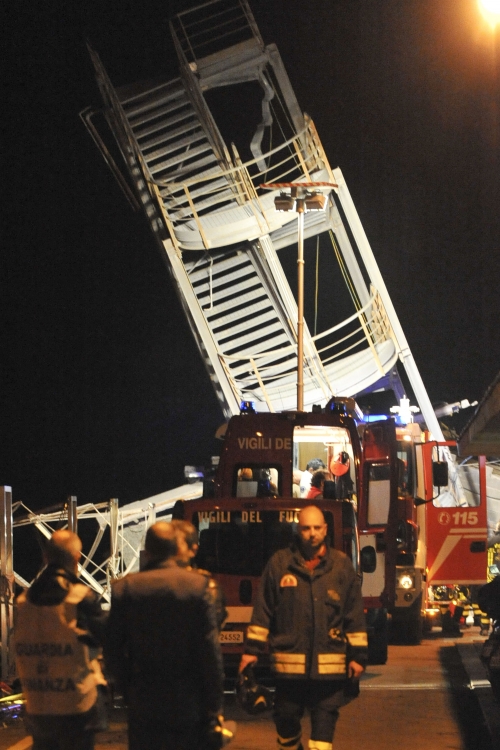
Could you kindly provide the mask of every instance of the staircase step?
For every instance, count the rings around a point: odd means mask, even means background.
[[[211,158],[215,160],[210,144],[206,143],[192,149],[186,150],[181,154],[154,165],[150,165],[150,160],[145,156],[146,161],[150,170],[153,175],[163,171],[167,171],[171,168],[210,151],[212,155]],[[178,174],[181,174],[196,168],[196,164],[192,164],[183,170],[179,170]],[[178,173],[172,173],[169,178],[173,175]]]
[[[296,366],[296,358],[291,357],[278,365],[277,363],[286,355],[280,355],[278,350],[275,355],[271,350],[276,342],[272,342],[266,341],[259,345],[254,346],[251,351],[247,352],[248,356],[255,356],[263,352],[270,352],[269,356],[262,357],[257,359],[257,365],[260,371],[262,368],[261,376],[264,378],[268,377],[264,368],[273,365],[273,375],[278,372],[278,367],[285,371]],[[229,366],[231,373],[234,377],[245,375],[251,368],[248,362],[238,365],[233,366],[227,362]],[[287,336],[282,336],[280,342],[277,338],[277,343],[288,344]],[[255,382],[255,375],[252,375],[252,382]]]
[[[151,133],[156,132],[159,130],[168,130],[178,123],[184,123],[183,127],[189,128],[194,123],[199,124],[199,123],[193,110],[186,107],[185,109],[180,110],[172,117],[165,119],[151,118],[157,120],[153,124],[140,130],[138,130],[136,126],[131,124],[135,136],[139,142],[141,138],[146,137]]]
[[[208,274],[205,278],[197,282],[193,282],[198,299],[210,292],[210,290],[215,291],[219,290],[221,286],[226,285],[230,283],[239,281],[242,277],[251,275],[256,277],[255,269],[251,263],[241,263],[236,266],[229,272],[225,268],[223,273],[219,273],[217,269],[213,269],[211,280]]]
[[[230,326],[233,325],[236,327],[238,320],[245,317],[255,315],[262,313],[274,311],[269,300],[263,300],[265,301],[260,301],[253,305],[246,306],[246,308],[227,316],[225,316],[216,320],[212,328],[214,335],[221,336],[225,330],[230,330]],[[240,324],[245,326],[245,323]],[[254,321],[248,321],[251,323]]]
[[[209,169],[201,170],[196,173],[196,177],[197,181],[200,181],[201,186],[200,190],[205,191],[205,186],[212,184],[212,178],[214,181],[221,177],[221,168],[217,162],[215,166],[211,166]],[[175,185],[174,185],[160,189],[160,193],[164,198],[168,198],[168,196],[172,196],[184,194],[185,196],[184,190],[181,184]]]
[[[211,197],[204,200],[193,200],[193,203],[198,214],[204,213],[207,210],[222,203],[226,204],[233,200],[234,200],[234,193],[229,187],[225,191],[220,190],[214,193]],[[192,209],[186,198],[185,205],[181,207],[176,211],[172,211],[172,209],[168,209],[170,217],[174,220],[192,217]],[[179,200],[179,206],[181,205]]]
[[[226,330],[222,336],[217,337],[218,343],[224,351],[229,352],[228,346],[232,343],[235,347],[239,346],[240,341],[244,346],[250,342],[274,332],[278,330],[282,331],[283,326],[271,309],[268,315],[259,316],[259,319],[248,321],[245,323]]]
[[[273,324],[268,326],[261,331],[254,331],[246,336],[240,338],[230,344],[226,344],[223,350],[224,355],[233,356],[239,354],[256,354],[256,353],[269,350],[287,343],[288,339],[283,333],[282,325],[278,321]],[[275,333],[279,335],[270,337]]]
[[[162,96],[169,95],[176,96],[180,90],[184,90],[182,82],[180,78],[171,79],[167,81],[163,78],[159,78],[154,80],[150,79],[124,85],[117,88],[115,90],[120,102],[123,107],[130,106],[143,101],[144,97],[151,98],[158,95]]]
[[[197,129],[201,130],[201,125],[197,119],[193,119],[189,122],[185,123],[179,127],[172,130],[166,129],[164,123],[159,123],[150,135],[158,134],[144,141],[144,134],[135,134],[137,139],[140,143],[141,150],[146,150],[163,144],[170,140],[175,139]]]
[[[204,142],[211,147],[207,140],[205,133],[201,129],[178,140],[171,141],[170,143],[162,148],[149,151],[144,147],[141,149],[145,159],[148,161],[163,157],[176,151],[188,147],[194,143]]]
[[[161,114],[170,112],[180,107],[190,103],[185,91],[181,86],[178,89],[167,94],[163,94],[156,92],[145,92],[142,101],[136,101],[130,105],[122,101],[122,106],[129,120],[137,120],[137,118],[144,115],[148,115],[153,111],[160,111]]]
[[[186,262],[185,267],[192,284],[205,280],[208,275],[211,265],[213,273],[232,268],[235,262],[246,263],[248,259],[245,253],[239,252],[236,253],[232,252],[227,254],[221,254],[209,256],[204,256],[201,261],[196,261],[192,263]]]
[[[220,290],[221,291],[214,290],[212,294],[212,300],[214,304],[220,301],[221,305],[217,305],[218,309],[222,309],[227,301],[228,304],[232,301],[227,299],[230,295],[234,305],[234,296],[243,293],[248,293],[252,288],[258,293],[262,291],[262,286],[259,280],[255,275],[247,279],[232,286],[230,290],[226,289]],[[207,302],[205,304],[201,299],[200,301],[204,309],[210,299],[208,295],[203,295]]]
[[[273,381],[268,381],[271,388],[275,379],[281,379],[282,376],[294,375],[296,381],[296,374],[297,360],[296,356],[291,353],[287,356],[283,355],[280,357],[278,353],[257,360],[258,367],[262,378],[265,379],[272,377]],[[240,384],[244,383],[247,378],[250,369],[248,365],[241,364],[234,367],[229,365],[232,375],[237,379]],[[257,384],[253,370],[248,384]]]
[[[209,193],[214,193],[215,196],[226,191],[222,189],[228,185],[227,181],[225,177],[221,177],[210,181],[205,181],[202,183],[202,187],[190,190],[190,197],[196,202],[197,197],[202,197]],[[183,189],[179,187],[179,189],[170,193],[172,197],[170,202],[168,200],[167,195],[163,195],[164,201],[166,206],[172,207],[176,206],[180,207],[187,202],[187,198]],[[169,206],[171,201],[172,206]]]
[[[229,300],[220,300],[217,305],[211,309],[207,304],[204,308],[208,322],[217,324],[222,317],[224,313],[231,311],[231,314],[238,314],[235,308],[242,307],[248,303],[257,304],[263,304],[269,301],[266,291],[262,288],[253,289],[245,294],[239,295],[238,298],[233,298]]]
[[[213,153],[195,162],[186,167],[156,179],[168,181],[178,182],[179,178],[191,176],[199,175],[198,169],[203,166],[208,166],[206,165],[217,163],[217,159]],[[159,174],[156,170],[151,174]]]
[[[138,129],[162,118],[161,122],[167,127],[181,120],[194,115],[193,107],[187,99],[181,99],[167,106],[151,108],[139,115],[133,117],[129,117],[127,112],[127,118],[134,132],[143,132]]]

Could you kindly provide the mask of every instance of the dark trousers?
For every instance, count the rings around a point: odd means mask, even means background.
[[[89,719],[93,718],[95,712],[92,708],[91,711],[82,714],[64,715],[25,715],[25,724],[27,732],[32,736],[33,740],[32,750],[94,750],[94,741],[95,731],[94,727],[89,728]]]
[[[309,709],[311,718],[311,739],[332,744],[335,727],[339,714],[338,708],[343,702],[343,683],[331,681],[299,680],[279,680],[276,684],[276,688],[274,708],[274,719],[278,736],[278,743],[281,747],[293,749],[300,747],[301,727],[301,721],[305,708]]]

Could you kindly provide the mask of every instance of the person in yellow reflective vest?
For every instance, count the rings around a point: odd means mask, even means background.
[[[308,750],[331,750],[334,731],[340,707],[357,695],[358,682],[367,662],[367,638],[360,584],[352,563],[344,553],[329,547],[327,540],[327,527],[322,511],[312,504],[302,509],[299,515],[299,538],[290,548],[277,551],[269,560],[260,583],[240,667],[241,672],[269,648],[272,668],[276,677],[274,716],[278,737],[278,746],[284,750],[303,750],[301,739],[301,720],[305,707],[311,711],[311,737]]]
[[[16,664],[26,702],[25,726],[33,738],[33,750],[93,750],[95,731],[103,728],[103,706],[100,699],[99,686],[106,685],[97,658],[104,634],[105,618],[97,594],[78,580],[77,572],[82,546],[78,536],[67,530],[55,531],[45,549],[46,565],[30,588],[17,598],[17,614],[14,632],[14,645]]]

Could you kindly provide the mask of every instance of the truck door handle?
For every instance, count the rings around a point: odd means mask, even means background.
[[[470,547],[470,551],[473,553],[485,552],[486,550],[486,542],[481,540],[482,541],[475,541],[471,542]]]

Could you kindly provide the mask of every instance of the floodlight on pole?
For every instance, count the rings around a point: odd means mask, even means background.
[[[336,183],[322,182],[302,182],[298,183],[267,183],[259,186],[263,189],[280,190],[280,194],[274,198],[276,211],[295,211],[298,215],[298,245],[297,268],[297,411],[304,411],[304,392],[303,339],[304,317],[304,213],[311,211],[325,210],[327,203],[327,195],[323,194],[320,189],[329,189],[338,187]],[[283,192],[284,188],[291,191],[288,193]]]

